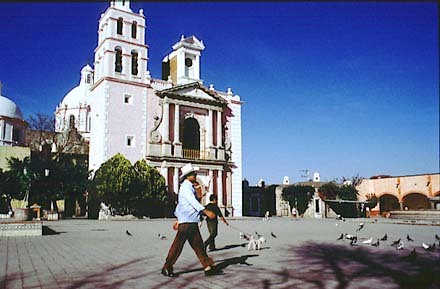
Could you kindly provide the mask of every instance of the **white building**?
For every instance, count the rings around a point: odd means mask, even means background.
[[[6,97],[1,95],[1,83],[0,85],[0,146],[15,146],[19,145],[23,146],[25,141],[26,122],[24,121],[22,113],[20,109],[13,101]]]
[[[130,1],[125,1],[111,1],[110,6],[101,16],[98,27],[98,42],[95,51],[94,68],[87,66],[82,69],[80,84],[68,93],[56,110],[56,127],[59,132],[74,124],[85,138],[90,140],[89,169],[96,171],[102,163],[118,153],[122,154],[133,163],[140,159],[146,159],[150,165],[157,168],[165,178],[169,191],[177,193],[179,169],[189,162],[200,167],[197,181],[205,187],[207,193],[203,202],[208,202],[209,194],[217,194],[220,208],[226,209],[235,216],[242,216],[242,186],[241,101],[239,96],[234,94],[230,88],[225,92],[215,90],[213,85],[205,87],[200,74],[201,54],[205,47],[202,41],[193,36],[187,37],[181,36],[180,40],[172,46],[172,52],[163,59],[162,79],[152,78],[148,70],[148,46],[145,42],[145,17],[141,8],[138,14],[130,9]]]

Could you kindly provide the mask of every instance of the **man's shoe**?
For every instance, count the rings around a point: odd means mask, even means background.
[[[163,268],[162,267],[161,274],[168,277],[175,277],[175,275],[172,270],[167,269]]]
[[[224,274],[223,271],[220,270],[213,267],[214,268],[212,268],[209,270],[204,271],[206,277],[207,276],[222,275]]]

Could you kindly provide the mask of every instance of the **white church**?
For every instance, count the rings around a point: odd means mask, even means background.
[[[216,90],[211,83],[207,88],[200,76],[201,54],[205,48],[204,43],[195,36],[183,37],[172,46],[172,52],[162,60],[162,79],[153,78],[148,70],[148,46],[145,42],[146,25],[142,8],[137,14],[130,9],[130,1],[111,1],[109,6],[99,19],[98,40],[94,55],[94,68],[87,65],[81,69],[80,84],[67,93],[55,111],[56,131],[60,132],[74,124],[78,131],[90,143],[89,158],[89,169],[96,171],[102,163],[118,153],[122,154],[133,163],[140,159],[146,159],[150,166],[157,168],[165,178],[169,192],[177,193],[179,185],[179,169],[189,162],[199,167],[198,181],[205,187],[206,193],[203,203],[209,202],[209,195],[214,194],[218,195],[218,202],[223,211],[227,209],[234,216],[242,216],[242,172],[241,101],[239,96],[234,94],[230,88],[225,92]]]

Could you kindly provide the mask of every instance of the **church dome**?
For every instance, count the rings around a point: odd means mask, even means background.
[[[10,118],[23,120],[23,116],[21,111],[17,105],[11,100],[5,97],[0,95],[0,117],[6,117]]]
[[[66,106],[70,108],[75,108],[80,105],[86,105],[88,102],[90,94],[91,94],[89,89],[93,81],[93,69],[88,65],[87,65],[81,69],[81,77],[80,84],[68,92],[65,96],[60,104],[60,107],[64,107]]]

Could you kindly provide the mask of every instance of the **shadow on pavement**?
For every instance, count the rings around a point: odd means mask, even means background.
[[[42,226],[42,235],[56,235],[61,234],[66,232],[58,232],[54,230],[47,226]]]
[[[247,243],[243,243],[241,244],[227,245],[223,247],[219,248],[218,248],[215,250],[214,249],[214,253],[216,251],[218,251],[226,250],[238,247],[244,247],[248,244]],[[212,252],[211,250],[210,252]]]
[[[243,264],[248,266],[252,266],[252,264],[247,263],[247,259],[251,257],[255,257],[260,255],[252,254],[254,255],[245,255],[243,256],[230,258],[218,261],[219,262],[215,265],[217,269],[222,270],[231,265],[239,264]]]

